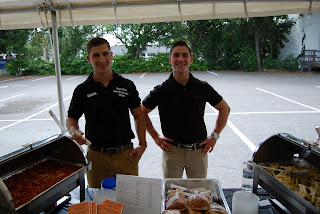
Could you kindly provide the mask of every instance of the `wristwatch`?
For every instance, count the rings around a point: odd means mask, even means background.
[[[211,135],[215,140],[218,140],[220,136],[218,133],[212,132]]]
[[[147,147],[147,142],[139,142],[139,146],[143,146]]]

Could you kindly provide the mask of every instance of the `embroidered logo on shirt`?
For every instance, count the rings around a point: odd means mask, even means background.
[[[87,94],[87,98],[89,98],[98,94],[96,92],[92,92],[94,93]]]
[[[124,88],[120,88],[116,87],[116,90],[113,90],[114,94],[115,93],[119,95],[117,96],[124,97],[128,95],[130,94],[126,91],[128,90]]]

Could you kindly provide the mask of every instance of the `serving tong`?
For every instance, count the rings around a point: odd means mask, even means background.
[[[63,134],[69,133],[71,134],[80,135],[77,131],[69,130],[66,129],[58,119],[55,114],[54,114],[52,110],[50,110],[49,113],[54,120],[61,130]],[[85,137],[86,141],[86,145],[89,146],[91,145],[91,142],[87,139]],[[82,137],[84,138],[83,135]]]
[[[305,174],[309,172],[310,171],[306,169],[298,170],[289,171],[282,169],[275,168],[262,165],[252,162],[248,162],[246,163],[252,166],[258,166],[265,169],[270,169],[276,171],[283,172],[291,176],[300,176]]]

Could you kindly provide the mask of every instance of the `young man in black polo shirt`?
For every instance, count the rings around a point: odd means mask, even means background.
[[[106,39],[99,38],[95,38],[90,40],[87,46],[87,61],[93,66],[93,73],[90,74],[86,81],[77,86],[74,91],[68,112],[66,123],[68,129],[76,131],[73,137],[79,144],[84,144],[86,140],[82,138],[83,132],[79,130],[78,119],[84,114],[86,122],[85,127],[85,135],[87,139],[91,141],[92,145],[88,147],[87,155],[87,159],[92,162],[92,170],[87,173],[89,187],[94,188],[100,188],[101,182],[104,178],[115,176],[117,174],[123,174],[138,175],[138,163],[146,148],[144,117],[141,110],[139,94],[134,84],[131,80],[126,79],[111,70],[111,66],[113,54],[110,50],[110,46]],[[138,147],[134,149],[131,140],[135,137],[130,125],[129,109],[134,118],[137,135],[140,143]]]
[[[207,82],[201,81],[193,76],[189,71],[189,67],[193,60],[190,47],[183,41],[178,41],[172,47],[170,51],[169,61],[172,66],[173,71],[168,80],[155,87],[146,98],[142,101],[142,110],[145,116],[147,130],[158,146],[163,150],[162,163],[164,178],[181,178],[185,169],[188,178],[206,178],[207,174],[208,160],[207,153],[212,151],[219,137],[219,135],[226,125],[230,109],[228,105],[225,101]],[[219,111],[218,116],[216,120],[216,124],[211,134],[208,137],[204,120],[204,114],[206,102]],[[163,136],[159,135],[153,126],[148,114],[157,106],[158,106]]]

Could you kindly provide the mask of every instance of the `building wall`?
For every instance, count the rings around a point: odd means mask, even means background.
[[[306,34],[306,41],[305,39],[306,50],[320,50],[320,13],[315,13],[317,14],[312,14],[310,17],[306,16],[302,19],[304,25],[304,29]]]
[[[168,53],[170,50],[168,48],[164,47],[151,46],[151,47],[148,46],[146,51],[144,53],[143,51],[143,56],[147,58],[153,55],[153,54],[160,53]],[[112,46],[111,49],[112,53],[113,51],[113,55],[121,55],[127,52],[127,50],[125,46],[123,45],[118,45],[116,46]]]
[[[302,47],[302,42],[303,36],[305,33],[306,37],[304,41],[306,50],[320,50],[320,13],[315,13],[310,16],[306,14],[301,18],[297,20],[296,24],[291,30],[290,36],[289,34],[288,36],[289,42],[285,43],[285,47],[282,49],[280,51],[279,59],[283,59],[290,54],[292,54],[296,57],[301,53]],[[295,14],[293,15],[289,15],[290,18],[297,19],[299,16]]]

